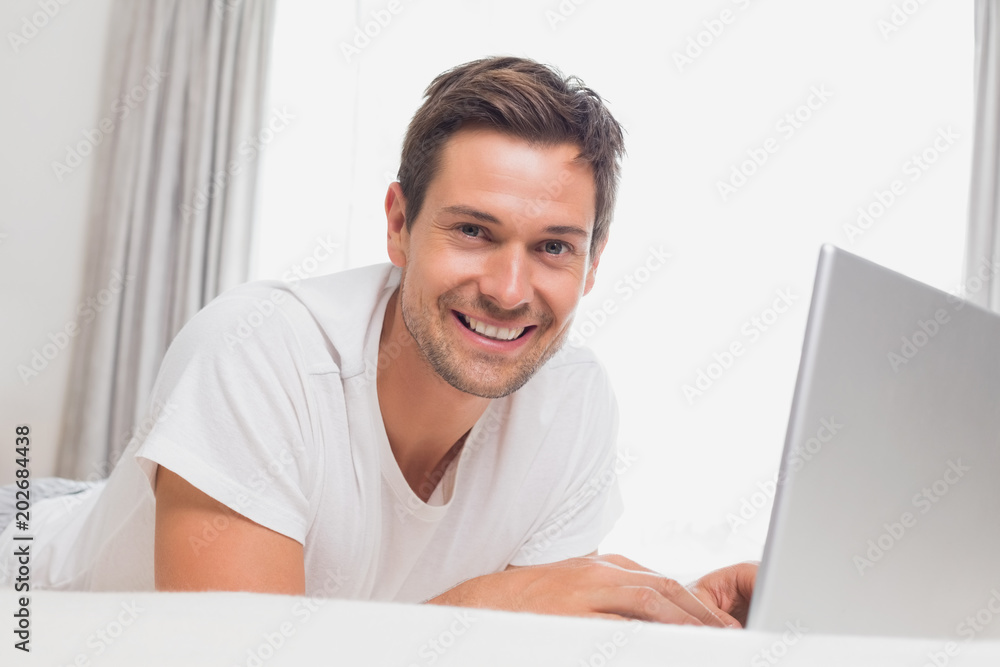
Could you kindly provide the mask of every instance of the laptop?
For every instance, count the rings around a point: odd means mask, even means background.
[[[946,638],[951,639],[1000,638],[1000,316],[832,246],[822,246],[769,530],[746,627],[780,633],[795,624],[814,633]]]

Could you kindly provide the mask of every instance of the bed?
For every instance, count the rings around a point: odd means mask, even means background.
[[[597,667],[640,665],[770,666],[823,665],[878,666],[891,665],[1000,665],[1000,641],[949,642],[945,640],[826,636],[801,627],[778,634],[546,616],[424,605],[351,601],[244,593],[92,593],[37,591],[29,596],[30,657],[12,646],[19,639],[5,628],[0,664],[67,665],[185,665],[264,667],[287,665],[469,666],[554,665]],[[0,596],[0,607],[8,629],[18,605],[18,594],[6,590]]]

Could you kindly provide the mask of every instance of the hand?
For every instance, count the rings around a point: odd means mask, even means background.
[[[687,587],[690,591],[718,616],[728,621],[736,621],[740,627],[745,625],[750,602],[753,593],[759,562],[744,562],[713,571]]]
[[[547,614],[640,620],[679,624],[740,627],[730,619],[723,620],[693,593],[677,582],[651,571],[620,555],[605,555],[576,558],[545,565],[515,568],[469,580],[427,602],[435,604],[486,608]]]

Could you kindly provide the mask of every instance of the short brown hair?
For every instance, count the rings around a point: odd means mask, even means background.
[[[590,164],[594,172],[596,195],[594,224],[591,243],[591,258],[607,238],[615,204],[624,147],[623,129],[608,110],[599,95],[575,77],[565,77],[556,69],[528,59],[513,57],[492,57],[467,63],[438,75],[425,91],[425,100],[410,122],[404,141],[398,179],[407,204],[407,228],[411,230],[414,219],[419,215],[427,189],[439,167],[441,151],[448,138],[466,123],[486,124],[500,131],[533,143],[550,144],[571,143],[580,147],[579,159]]]

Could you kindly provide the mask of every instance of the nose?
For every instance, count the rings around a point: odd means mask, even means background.
[[[502,248],[492,253],[484,268],[484,272],[480,280],[480,290],[482,294],[493,301],[497,306],[506,310],[513,310],[533,300],[533,293],[530,258],[525,249],[511,246]]]

